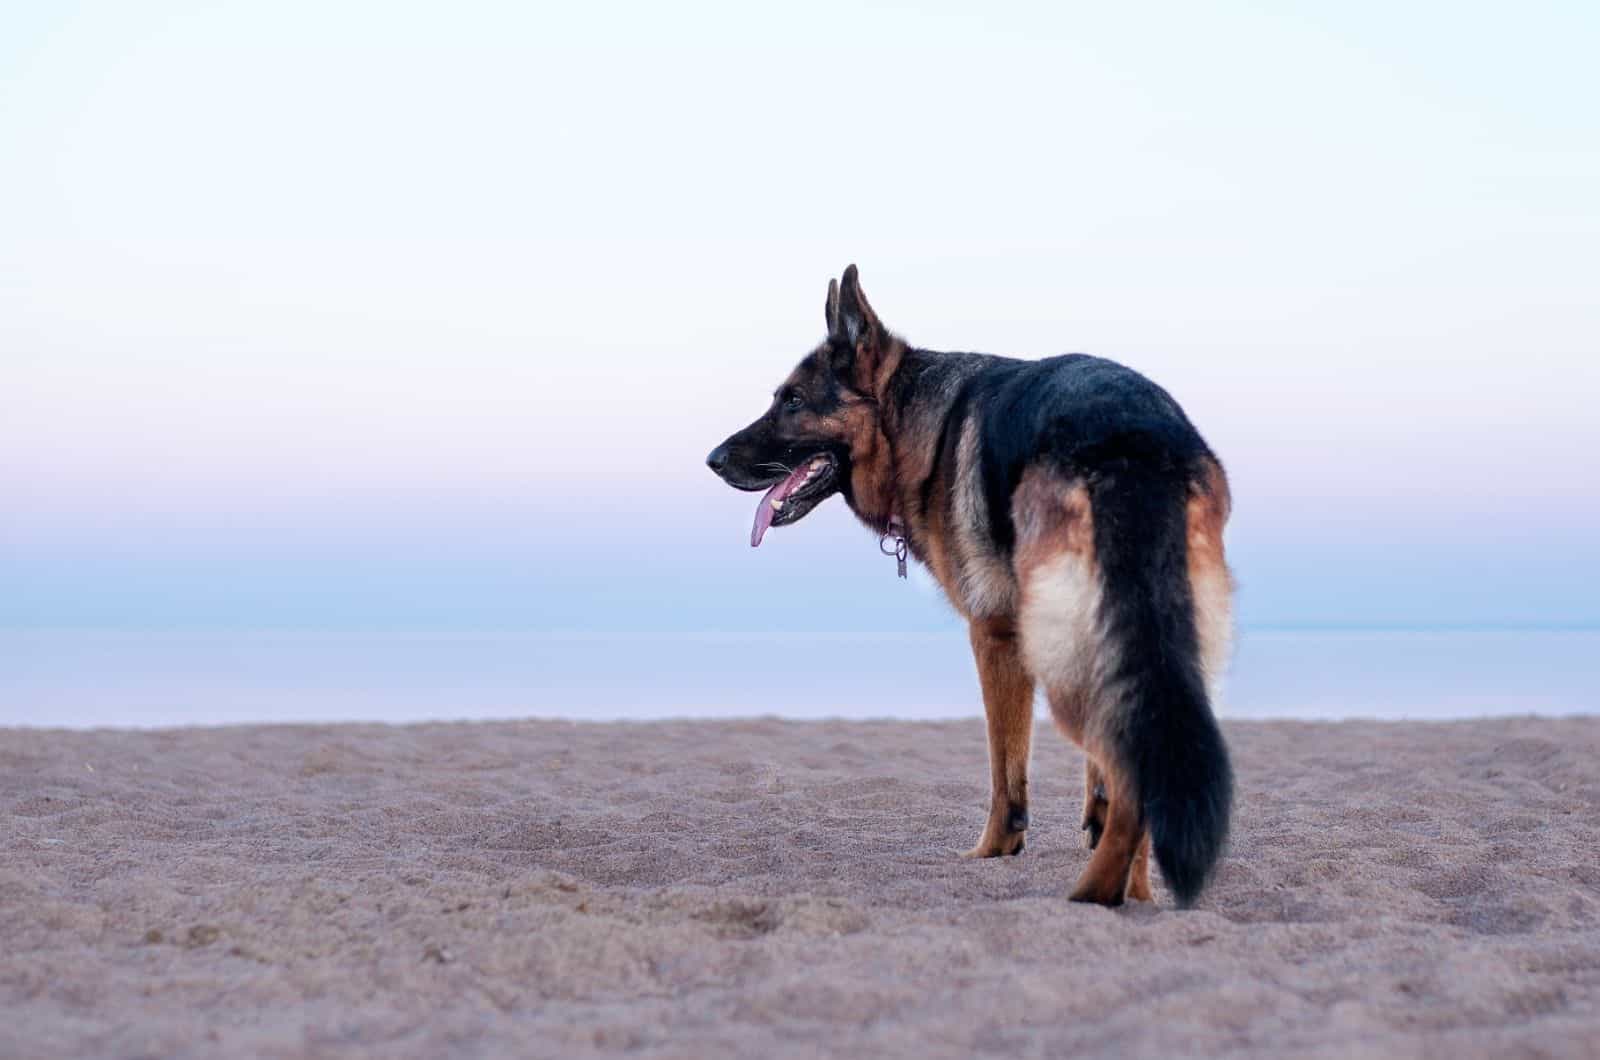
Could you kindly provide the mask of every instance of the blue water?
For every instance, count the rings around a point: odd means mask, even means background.
[[[511,718],[534,716],[597,720],[735,716],[953,718],[980,714],[975,674],[963,634],[603,634],[157,634],[0,632],[0,725],[84,727],[293,722]],[[1600,632],[1244,632],[1218,710],[1225,717],[1434,719],[1502,714],[1600,712]]]

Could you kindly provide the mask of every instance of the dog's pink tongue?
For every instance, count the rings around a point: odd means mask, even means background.
[[[752,527],[750,543],[752,548],[759,547],[767,530],[771,527],[776,511],[773,506],[773,501],[781,501],[789,495],[804,477],[803,468],[796,471],[768,491],[759,502]]]

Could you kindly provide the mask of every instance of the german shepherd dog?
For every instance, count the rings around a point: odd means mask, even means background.
[[[1232,802],[1232,767],[1207,694],[1229,651],[1232,585],[1221,540],[1231,501],[1223,468],[1177,404],[1164,390],[1126,366],[1080,353],[1033,361],[914,348],[884,328],[866,299],[853,264],[826,292],[827,336],[780,385],[769,409],[710,453],[709,467],[735,489],[763,491],[750,541],[758,546],[769,527],[792,525],[836,492],[875,533],[902,538],[968,622],[987,718],[992,794],[986,828],[967,858],[1021,854],[1028,825],[1027,777],[1035,688],[1042,689],[1058,726],[1087,753],[1083,826],[1092,855],[1070,899],[1117,907],[1127,897],[1150,901],[1149,851],[1181,906],[1199,896],[1225,844]]]

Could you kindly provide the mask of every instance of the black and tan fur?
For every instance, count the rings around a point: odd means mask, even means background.
[[[1088,753],[1083,824],[1092,856],[1070,897],[1106,905],[1152,898],[1147,866],[1152,852],[1180,905],[1196,899],[1221,854],[1231,812],[1232,771],[1207,693],[1229,650],[1231,584],[1221,540],[1231,501],[1223,468],[1175,402],[1163,389],[1121,364],[1079,354],[1033,361],[913,348],[884,328],[863,295],[853,265],[826,296],[827,338],[786,378],[763,416],[719,445],[707,462],[729,484],[748,491],[774,486],[802,465],[823,469],[785,500],[772,525],[791,524],[836,491],[871,529],[884,534],[893,522],[968,623],[988,721],[992,796],[986,827],[967,857],[1021,854],[1028,822],[1028,768],[1034,695],[1042,692],[1059,727]]]

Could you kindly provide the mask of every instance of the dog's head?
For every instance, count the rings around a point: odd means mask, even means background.
[[[829,281],[826,304],[827,338],[800,362],[774,393],[773,402],[759,418],[724,441],[707,457],[708,466],[733,488],[749,491],[766,490],[757,510],[751,536],[752,547],[759,545],[768,527],[793,524],[837,492],[862,515],[856,499],[874,486],[887,455],[878,401],[900,351],[900,343],[885,331],[860,288],[855,265],[850,265],[839,282]]]

